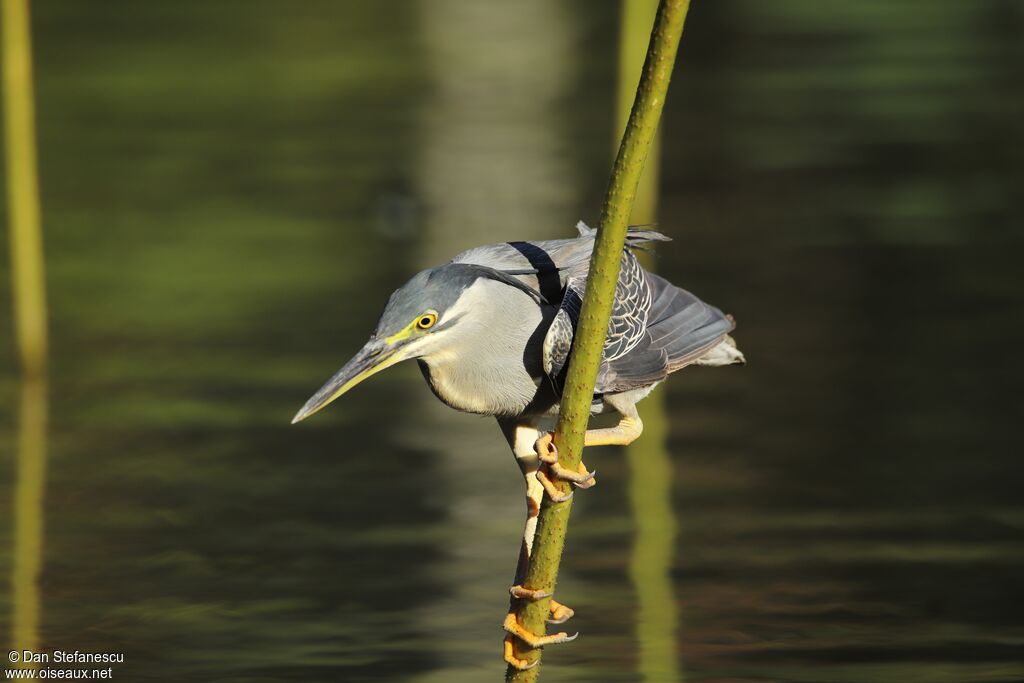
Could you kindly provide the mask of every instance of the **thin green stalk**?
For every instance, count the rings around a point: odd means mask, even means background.
[[[37,174],[36,145],[30,26],[28,0],[2,0],[3,80],[5,112],[7,178],[15,323],[22,369],[26,376],[38,376],[45,372],[47,353],[47,315]]]
[[[597,233],[579,324],[576,332],[554,440],[562,466],[575,471],[580,463],[596,378],[613,301],[627,229],[643,167],[657,129],[690,0],[661,0],[653,29],[641,78],[628,123],[613,168]],[[529,566],[524,583],[528,588],[554,592],[573,500],[554,504],[545,496],[540,513]],[[517,619],[529,632],[544,634],[550,599],[524,601],[517,611]],[[509,667],[505,680],[517,683],[528,683],[537,680],[539,666],[525,671]],[[528,661],[539,660],[540,651],[527,650],[516,655]]]
[[[642,71],[650,29],[657,12],[658,0],[622,0],[622,6],[619,47],[619,69],[617,90],[615,144],[619,144],[628,122],[637,87]],[[638,187],[630,220],[632,224],[648,225],[655,222],[660,158],[659,133],[655,133]]]

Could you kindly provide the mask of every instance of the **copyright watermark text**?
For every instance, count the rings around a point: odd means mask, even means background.
[[[30,650],[10,650],[7,657],[11,667],[4,672],[6,680],[32,679],[113,679],[114,665],[124,664],[124,654],[117,652],[91,652],[56,650],[41,652]],[[60,665],[94,665],[80,668],[60,666]]]

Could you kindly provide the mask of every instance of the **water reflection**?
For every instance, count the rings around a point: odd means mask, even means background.
[[[18,418],[16,471],[13,512],[13,552],[11,582],[11,649],[39,651],[41,610],[40,576],[43,563],[48,411],[47,398],[47,384],[45,379],[27,379],[20,384]]]
[[[629,574],[637,597],[636,620],[637,669],[646,683],[656,683],[681,680],[677,641],[679,612],[670,573],[674,558],[677,523],[671,500],[674,481],[670,454],[667,449],[669,425],[664,387],[658,387],[640,406],[644,427],[643,437],[625,449],[629,470],[629,502],[635,533],[629,565]],[[658,4],[655,0],[623,0],[620,31],[619,70],[617,93],[616,131],[621,134],[628,119]],[[661,137],[660,132],[655,137],[638,188],[630,222],[643,225],[656,224]],[[649,269],[656,270],[656,259],[642,253],[643,264]]]
[[[638,651],[637,669],[648,683],[681,680],[678,658],[677,626],[679,614],[675,592],[670,576],[675,550],[677,523],[672,504],[672,488],[674,480],[670,456],[667,449],[669,427],[667,419],[664,388],[659,388],[645,399],[643,409],[644,437],[628,447],[626,453],[630,468],[629,494],[635,530],[629,572],[637,597],[636,636]]]

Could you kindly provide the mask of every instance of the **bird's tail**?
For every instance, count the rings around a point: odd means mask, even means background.
[[[636,248],[643,244],[651,242],[665,242],[672,241],[672,238],[659,231],[651,229],[652,224],[640,225],[629,226],[627,230],[626,242],[626,246],[630,248]],[[596,229],[588,227],[582,220],[577,223],[576,227],[581,237],[588,237],[596,234]]]

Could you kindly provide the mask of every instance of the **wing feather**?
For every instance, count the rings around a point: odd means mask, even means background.
[[[721,341],[734,327],[732,319],[687,291],[676,287],[663,278],[646,272],[631,251],[643,243],[670,239],[656,231],[630,228],[624,253],[595,392],[599,394],[624,391],[649,385],[693,362]],[[582,223],[577,226],[581,236],[573,239],[503,243],[474,248],[456,256],[452,262],[474,264],[502,271],[541,293],[548,302],[560,302],[542,343],[542,369],[560,393],[578,321],[596,232]]]
[[[644,271],[630,254],[630,262],[624,262],[618,285],[595,393],[621,392],[646,386],[665,379],[667,375],[695,361],[721,341],[734,327],[733,321],[718,309],[705,303],[689,292],[676,287],[663,278]],[[545,339],[545,347],[556,362],[545,361],[545,369],[559,391],[572,341],[565,337],[575,330],[579,314],[579,307],[586,281],[573,279],[571,296],[567,295]]]

